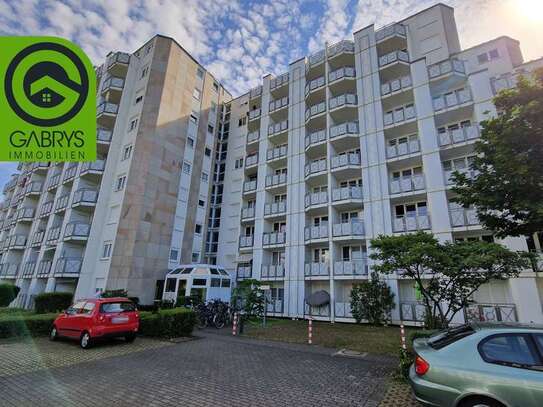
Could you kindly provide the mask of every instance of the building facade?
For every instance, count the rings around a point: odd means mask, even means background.
[[[496,113],[492,100],[498,90],[513,86],[517,75],[543,65],[543,60],[524,63],[518,42],[505,36],[462,51],[452,8],[439,4],[377,31],[372,25],[355,32],[353,39],[326,46],[321,51],[292,63],[283,75],[264,77],[262,85],[235,99],[174,41],[158,35],[133,55],[116,53],[98,70],[100,79],[98,115],[100,164],[61,165],[42,163],[20,166],[21,171],[5,188],[0,279],[16,280],[22,288],[17,303],[28,306],[36,292],[72,289],[78,297],[93,295],[99,290],[123,288],[146,303],[161,295],[166,272],[177,264],[206,262],[221,265],[239,280],[255,277],[270,286],[268,308],[271,315],[351,322],[349,297],[352,285],[366,278],[372,267],[370,239],[382,234],[400,234],[424,229],[442,240],[480,239],[497,241],[478,221],[475,210],[454,205],[449,176],[455,170],[468,172],[481,122]],[[467,319],[542,322],[543,276],[531,270],[523,272],[519,278],[487,284],[474,295],[474,305],[457,316],[457,323]],[[424,315],[412,281],[397,274],[384,277],[395,294],[397,304],[392,316],[394,322],[420,323]],[[508,238],[499,241],[514,250],[541,250],[542,236],[530,238]],[[330,305],[314,308],[304,302],[308,295],[322,289],[330,294]],[[55,176],[61,181],[48,188]],[[90,197],[82,205],[80,195]],[[74,178],[64,177],[73,170]]]

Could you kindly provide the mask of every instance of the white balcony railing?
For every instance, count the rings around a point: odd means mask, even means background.
[[[129,64],[130,58],[130,54],[123,52],[116,52],[108,57],[107,62],[108,69],[114,65],[119,64],[125,65]]]
[[[478,174],[477,171],[471,170],[467,168],[461,168],[463,169],[448,170],[444,170],[444,176],[446,185],[453,185],[454,183],[452,174],[455,172],[458,172],[465,175],[468,179],[472,179],[476,178],[477,174]]]
[[[286,201],[280,201],[282,202],[267,203],[265,204],[264,209],[264,216],[283,214],[286,213]]]
[[[332,191],[332,201],[338,201],[354,199],[359,200],[363,200],[363,188],[356,186],[350,186],[346,187],[334,188]]]
[[[337,237],[364,236],[364,223],[361,219],[356,221],[346,222],[334,224],[332,230],[333,237]]]
[[[263,88],[262,85],[260,85],[250,90],[250,99],[253,99],[258,97],[261,96]]]
[[[288,149],[288,145],[283,145],[281,146],[275,147],[267,150],[267,160],[273,160],[288,156],[287,155]]]
[[[38,265],[37,276],[43,277],[44,276],[49,275],[50,272],[52,267],[52,261],[50,260],[42,260]]]
[[[366,259],[360,259],[358,260],[336,261],[334,264],[333,272],[335,276],[363,276],[368,275],[368,265]]]
[[[58,226],[50,229],[47,235],[47,240],[48,242],[52,242],[58,240],[60,236],[61,227],[59,226]]]
[[[110,130],[102,129],[98,129],[97,134],[97,141],[103,143],[107,143],[111,142],[112,136],[112,131]]]
[[[327,276],[330,274],[330,270],[329,263],[327,262],[312,262],[310,263],[305,263],[304,271],[304,275],[309,277],[314,276]]]
[[[338,302],[336,301],[334,305],[335,317],[344,318],[352,318],[353,316],[352,317],[351,303],[349,302]]]
[[[86,238],[89,236],[90,230],[91,225],[89,223],[79,222],[71,222],[66,225],[64,235],[64,239],[73,238]]]
[[[247,144],[258,141],[260,137],[260,131],[254,131],[247,134]]]
[[[336,169],[348,166],[359,166],[361,163],[361,157],[359,153],[350,152],[352,153],[346,153],[331,157],[331,169]]]
[[[267,232],[263,233],[263,238],[262,242],[263,246],[274,245],[281,245],[286,243],[286,232],[282,231],[278,231],[280,232]]]
[[[252,278],[252,267],[250,266],[238,266],[237,271],[237,279],[239,280],[248,279]]]
[[[411,77],[409,75],[399,78],[395,79],[391,81],[386,82],[381,85],[381,94],[384,96],[397,92],[404,90],[411,87],[412,85]]]
[[[416,117],[416,113],[414,105],[406,105],[387,112],[384,115],[384,126],[390,126],[403,123],[403,122],[414,119]]]
[[[288,120],[285,120],[280,122],[272,124],[268,126],[268,136],[273,136],[284,132],[288,130]]]
[[[352,41],[347,40],[343,40],[335,44],[328,46],[328,50],[327,48],[329,58],[333,57],[341,53],[347,52],[348,53],[354,53],[354,42]]]
[[[25,277],[31,277],[34,273],[36,266],[36,262],[34,261],[26,261],[23,266],[22,275]]]
[[[463,75],[466,73],[464,63],[463,61],[455,59],[452,59],[445,61],[428,66],[428,73],[430,80],[453,72]]]
[[[81,167],[80,174],[83,175],[87,173],[93,172],[94,173],[100,173],[104,171],[105,167],[105,160],[100,160],[100,159],[93,162],[84,162]]]
[[[357,95],[353,94],[342,94],[344,95],[340,95],[330,98],[329,101],[329,108],[330,110],[344,106],[356,106],[357,104]]]
[[[515,304],[506,304],[484,303],[476,303],[468,305],[464,310],[466,322],[517,322],[518,318]]]
[[[307,148],[313,145],[326,141],[327,137],[327,133],[325,129],[317,131],[316,131],[306,135],[305,138],[305,148]]]
[[[98,194],[98,190],[90,189],[83,188],[78,190],[74,193],[72,202],[72,206],[83,204],[93,204],[97,202]]]
[[[392,24],[380,29],[375,32],[375,38],[377,42],[379,42],[387,38],[398,35],[399,36],[406,37],[406,29],[404,25],[397,23]]]
[[[104,82],[102,88],[102,92],[113,89],[123,89],[124,85],[124,80],[123,78],[115,77],[108,77]]]
[[[314,90],[324,86],[325,84],[325,76],[322,76],[312,80],[308,83],[306,84],[305,89],[305,94],[306,96],[311,92]]]
[[[276,264],[266,265],[264,263],[261,267],[261,278],[281,278],[285,276],[285,268],[283,264]]]
[[[257,180],[252,180],[248,181],[245,181],[243,185],[243,192],[247,192],[256,191],[257,187]]]
[[[35,181],[28,183],[25,188],[25,195],[34,194],[38,194],[42,192],[43,188],[43,182],[39,181]]]
[[[52,176],[49,181],[47,187],[48,189],[52,189],[58,186],[58,185],[60,181],[61,174],[60,173]]]
[[[309,67],[319,64],[324,61],[325,57],[325,50],[321,50],[313,54],[308,57],[308,66],[306,67],[306,71]]]
[[[313,105],[305,111],[305,119],[306,121],[312,117],[316,116],[326,111],[326,104],[324,101]]]
[[[465,126],[454,129],[449,129],[438,131],[438,135],[439,145],[443,147],[468,141],[478,139],[480,136],[479,127],[475,125],[468,125],[470,126]]]
[[[447,109],[473,101],[469,89],[463,88],[457,90],[453,92],[449,92],[441,95],[439,95],[433,98],[433,105],[436,112]]]
[[[425,313],[426,313],[424,304],[420,302],[402,302],[398,305],[400,305],[400,319],[404,321],[420,322],[424,322],[425,318]]]
[[[340,68],[330,72],[328,76],[329,82],[331,82],[344,78],[355,78],[356,76],[356,72],[354,67],[346,66],[341,68]]]
[[[457,204],[451,204],[449,211],[451,221],[451,225],[454,227],[478,225],[480,222],[478,218],[476,208],[465,208],[461,207]]]
[[[289,80],[289,74],[288,72],[270,80],[269,84],[270,90],[273,90],[284,85],[288,84]]]
[[[69,200],[70,196],[69,193],[67,194],[65,194],[57,198],[55,206],[55,211],[61,211],[65,209],[68,205]]]
[[[390,194],[396,194],[414,191],[421,190],[425,189],[425,183],[423,174],[416,174],[418,175],[403,176],[399,178],[392,179],[390,183]]]
[[[254,241],[254,236],[252,235],[243,235],[239,237],[239,247],[242,248],[246,248],[253,247]]]
[[[82,258],[76,258],[62,257],[57,260],[55,268],[55,275],[77,275],[80,273],[82,264]]]
[[[320,192],[315,192],[307,193],[305,196],[305,200],[304,200],[306,208],[315,205],[326,204],[328,201],[328,194],[325,190]]]
[[[267,175],[265,181],[265,186],[268,187],[272,187],[284,184],[287,182],[287,174],[285,173],[279,173],[281,174]]]
[[[253,154],[246,157],[245,162],[245,167],[247,168],[258,164],[258,153],[254,154]]]
[[[16,220],[19,221],[30,221],[34,218],[35,214],[35,208],[28,207],[26,208],[22,208],[17,211],[16,216]]]
[[[253,120],[260,117],[261,115],[261,109],[259,108],[252,110],[248,113],[249,120]]]
[[[275,111],[285,107],[289,105],[289,100],[288,96],[287,96],[274,100],[269,103],[269,112],[271,113]]]
[[[316,226],[306,226],[304,229],[304,237],[305,241],[311,240],[328,238],[328,231],[329,227],[327,223],[323,223],[322,225]]]
[[[323,158],[315,160],[305,165],[305,169],[304,169],[306,177],[312,174],[319,173],[327,170],[327,160],[326,158]]]
[[[379,67],[383,67],[391,64],[397,62],[409,63],[409,56],[407,52],[405,51],[393,51],[380,57],[379,58]]]
[[[77,167],[78,167],[77,163],[72,163],[74,164],[69,164],[64,171],[63,182],[65,182],[75,177],[75,176],[77,172]]]
[[[336,125],[330,127],[330,137],[331,139],[345,135],[349,134],[352,135],[359,135],[359,129],[358,122],[347,122]]]
[[[97,116],[106,115],[116,115],[118,112],[118,104],[107,102],[102,102],[97,108]]]
[[[393,220],[393,232],[403,232],[421,230],[426,230],[431,228],[430,220],[428,215],[417,215],[413,216],[407,215],[409,216],[396,216]]]
[[[244,219],[250,219],[255,217],[255,207],[246,207],[241,209],[241,218]]]
[[[391,144],[387,145],[387,158],[393,158],[410,154],[419,153],[420,151],[420,145],[418,137],[416,138],[412,138],[408,140],[402,141],[392,145]]]

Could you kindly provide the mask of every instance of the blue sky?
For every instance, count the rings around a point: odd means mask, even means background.
[[[79,44],[96,64],[100,64],[110,50],[133,51],[156,33],[172,36],[218,78],[236,96],[257,85],[266,73],[279,74],[285,71],[289,62],[321,49],[325,41],[332,43],[345,38],[352,38],[352,32],[372,23],[382,26],[401,19],[438,2],[431,0],[276,0],[270,2],[231,0],[103,0],[0,0],[0,35],[54,35],[68,38]],[[467,47],[501,35],[508,35],[520,40],[526,61],[543,55],[543,8],[534,11],[534,4],[543,4],[543,0],[443,0],[454,8],[462,47]],[[0,163],[0,186],[4,184],[15,167],[12,163]]]

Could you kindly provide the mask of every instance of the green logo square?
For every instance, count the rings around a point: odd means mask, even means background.
[[[76,45],[67,40],[54,37],[0,37],[0,112],[2,119],[0,130],[0,161],[18,161],[27,162],[50,161],[96,161],[96,77],[93,66],[86,54]]]

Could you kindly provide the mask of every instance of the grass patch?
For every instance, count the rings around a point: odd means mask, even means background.
[[[0,318],[5,317],[9,317],[23,315],[35,315],[34,311],[18,308],[16,308],[0,307]]]
[[[401,344],[399,327],[393,326],[388,327],[345,323],[334,323],[313,321],[313,343],[321,346],[338,349],[344,348],[355,351],[398,356],[398,351]],[[302,320],[294,321],[287,319],[267,319],[266,328],[262,327],[261,321],[252,321],[245,323],[243,336],[260,339],[280,341],[294,343],[307,343],[308,322]],[[417,330],[416,328],[406,328],[406,336]]]

